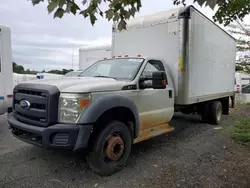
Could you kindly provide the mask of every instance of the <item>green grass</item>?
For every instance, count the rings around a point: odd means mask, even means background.
[[[238,119],[235,123],[234,127],[232,128],[232,132],[231,136],[234,141],[239,144],[243,146],[247,146],[250,147],[250,118],[247,117],[243,117],[243,118]]]

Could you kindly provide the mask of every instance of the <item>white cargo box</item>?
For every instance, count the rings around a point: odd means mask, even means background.
[[[234,79],[236,51],[236,41],[232,36],[222,29],[192,6],[186,7],[178,8],[145,16],[134,18],[128,21],[127,30],[118,31],[115,23],[113,26],[112,47],[112,55],[116,56],[121,55],[135,56],[139,54],[147,57],[161,59],[167,64],[171,71],[176,95],[176,99],[175,103],[182,105],[191,104],[232,95],[234,91]]]
[[[105,58],[110,58],[111,56],[111,44],[101,44],[103,45],[98,45],[86,46],[79,49],[79,68],[80,70],[84,70],[90,66],[97,61],[101,60]]]

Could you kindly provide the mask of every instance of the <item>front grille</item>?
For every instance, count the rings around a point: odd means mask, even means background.
[[[55,86],[51,86],[34,84],[18,84],[14,89],[13,106],[13,110],[15,118],[24,123],[27,123],[32,125],[43,126],[48,126],[54,123],[56,123],[58,115],[57,115],[59,95],[59,91]],[[20,103],[23,99],[24,100],[28,101],[30,105],[28,109],[25,109],[21,107]]]
[[[14,100],[14,109],[16,113],[16,114],[24,119],[30,120],[38,122],[46,123],[48,122],[48,118],[47,111],[48,113],[47,106],[47,102],[48,104],[47,98],[48,100],[48,94],[40,92],[38,92],[27,90],[15,90],[14,95],[15,95]],[[20,106],[20,103],[22,100],[26,100],[30,102],[30,108],[26,110],[24,109]]]

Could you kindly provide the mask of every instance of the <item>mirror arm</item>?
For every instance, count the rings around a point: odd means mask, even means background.
[[[153,77],[151,76],[141,76],[140,78],[140,82],[141,81],[153,80]]]
[[[139,86],[140,89],[143,89],[152,88],[152,84],[146,84],[143,82],[141,82]]]

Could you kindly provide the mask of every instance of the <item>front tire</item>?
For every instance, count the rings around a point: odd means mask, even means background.
[[[125,124],[119,121],[112,121],[106,125],[104,129],[95,138],[93,146],[87,157],[88,164],[94,171],[103,176],[108,176],[122,169],[126,163],[130,154],[131,150],[132,140],[131,135],[129,130]]]

